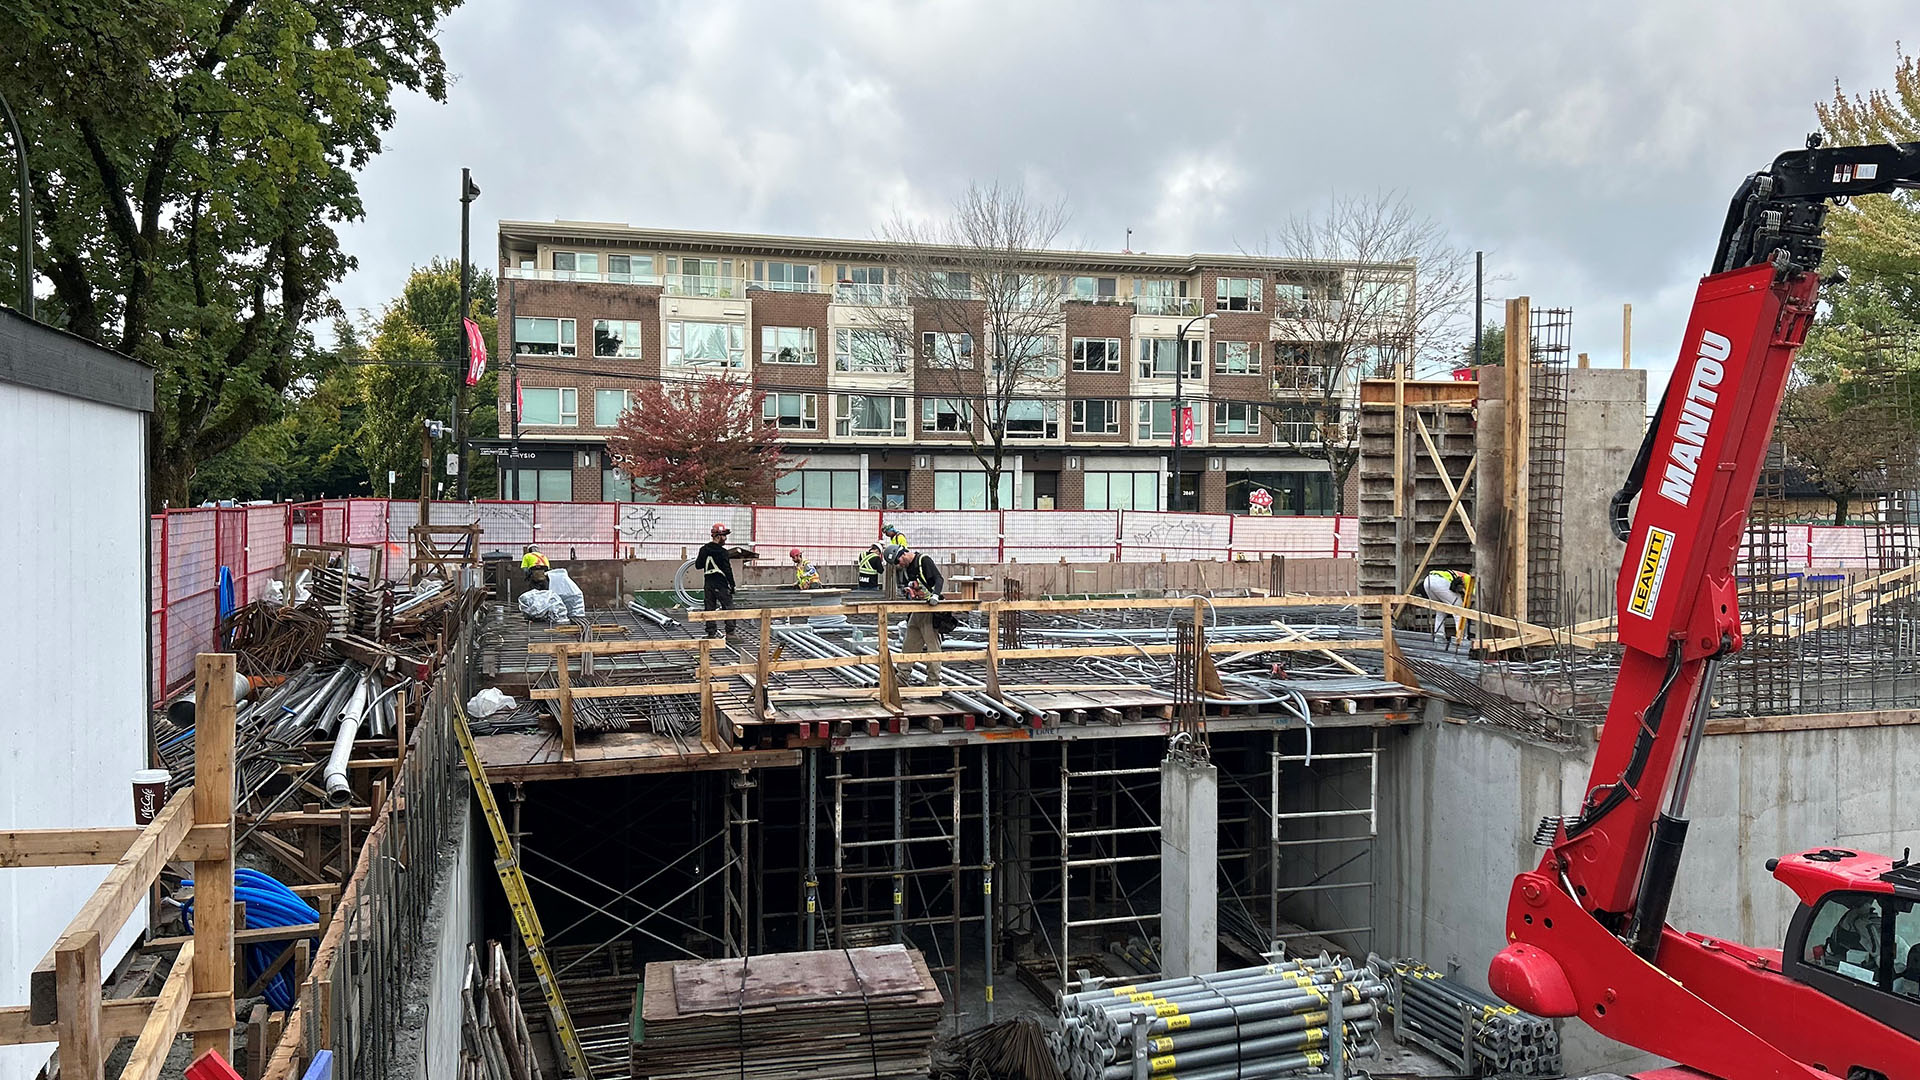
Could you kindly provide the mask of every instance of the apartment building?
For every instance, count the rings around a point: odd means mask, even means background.
[[[551,501],[647,500],[648,492],[615,469],[605,443],[609,430],[647,382],[720,374],[751,380],[766,393],[765,420],[786,442],[794,471],[779,494],[780,505],[880,509],[986,509],[993,504],[969,432],[988,404],[955,391],[952,371],[977,366],[984,327],[928,326],[911,348],[882,324],[914,323],[923,302],[904,282],[899,249],[883,242],[662,230],[601,223],[508,221],[499,224],[502,384],[499,439],[478,442],[501,465],[502,497]],[[1187,509],[1211,512],[1333,514],[1336,504],[1327,465],[1308,451],[1328,372],[1323,343],[1301,339],[1300,321],[1286,317],[1306,305],[1338,303],[1363,268],[1240,256],[1049,251],[1035,253],[1026,272],[1045,282],[1051,319],[1030,346],[1051,356],[1044,375],[1005,404],[1008,448],[999,494],[1004,507],[1072,509]],[[1176,377],[1190,416],[1176,485],[1171,475]],[[1406,279],[1411,266],[1372,269]]]

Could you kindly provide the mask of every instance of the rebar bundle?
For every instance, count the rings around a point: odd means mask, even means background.
[[[229,650],[235,653],[241,670],[254,675],[274,675],[287,673],[322,656],[330,623],[329,615],[315,605],[285,606],[258,601],[236,609],[227,618],[223,626]]]
[[[1503,1077],[1554,1077],[1562,1075],[1559,1033],[1553,1022],[1510,1006],[1410,959],[1389,961],[1370,956],[1368,968],[1386,980],[1392,990],[1387,1004],[1392,1013],[1394,1037],[1431,1050],[1460,1072]]]
[[[1325,956],[1280,961],[1260,967],[1087,990],[1060,998],[1060,1031],[1048,1034],[1049,1045],[1064,1080],[1258,1080],[1326,1067],[1337,1038],[1343,1059],[1376,1056],[1377,1009],[1388,988],[1373,972]]]
[[[1064,1080],[1050,1050],[1045,1031],[1030,1017],[994,1023],[949,1037],[934,1046],[931,1074],[932,1080]]]

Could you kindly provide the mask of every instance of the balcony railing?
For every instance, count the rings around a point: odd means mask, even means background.
[[[1319,393],[1326,389],[1330,369],[1320,365],[1286,365],[1273,368],[1270,385],[1274,391],[1286,393]]]
[[[659,275],[648,273],[588,272],[524,267],[508,267],[505,276],[510,279],[548,281],[650,285],[660,285],[662,280]]]
[[[835,303],[860,306],[887,307],[906,306],[908,292],[903,286],[849,282],[838,282],[833,285],[832,297]]]
[[[1201,314],[1201,300],[1197,297],[1166,296],[1156,295],[1142,295],[1132,298],[1137,312],[1141,315],[1166,316],[1192,316]]]

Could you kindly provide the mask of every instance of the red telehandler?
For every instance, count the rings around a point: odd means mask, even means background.
[[[1920,1079],[1920,863],[1827,846],[1768,861],[1769,871],[1799,898],[1782,950],[1754,948],[1665,925],[1687,827],[1686,806],[1717,667],[1743,643],[1734,562],[1794,355],[1815,312],[1828,204],[1851,196],[1920,187],[1920,143],[1823,148],[1817,136],[1747,179],[1732,202],[1711,273],[1700,281],[1680,357],[1626,484],[1613,499],[1614,532],[1628,544],[1617,587],[1618,637],[1624,652],[1584,802],[1576,815],[1543,820],[1535,840],[1548,849],[1537,868],[1514,879],[1507,909],[1507,945],[1490,964],[1489,985],[1504,1000],[1539,1015],[1580,1018],[1606,1036],[1723,1080]]]

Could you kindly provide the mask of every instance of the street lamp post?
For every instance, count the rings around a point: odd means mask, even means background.
[[[470,314],[471,292],[471,267],[469,255],[469,212],[471,203],[480,195],[480,189],[472,180],[468,169],[462,168],[461,215],[460,288],[458,335],[460,346],[460,369],[456,377],[456,400],[454,412],[454,444],[459,467],[456,479],[457,499],[463,502],[469,498],[467,428],[468,375],[471,370],[470,346],[465,323]]]
[[[1182,422],[1184,374],[1187,365],[1184,342],[1189,330],[1196,324],[1203,321],[1211,322],[1215,317],[1214,312],[1193,317],[1179,327],[1176,333],[1175,393],[1171,410],[1172,445],[1168,510],[1175,509],[1174,502],[1180,497],[1181,481],[1180,463],[1182,446],[1184,442]]]

